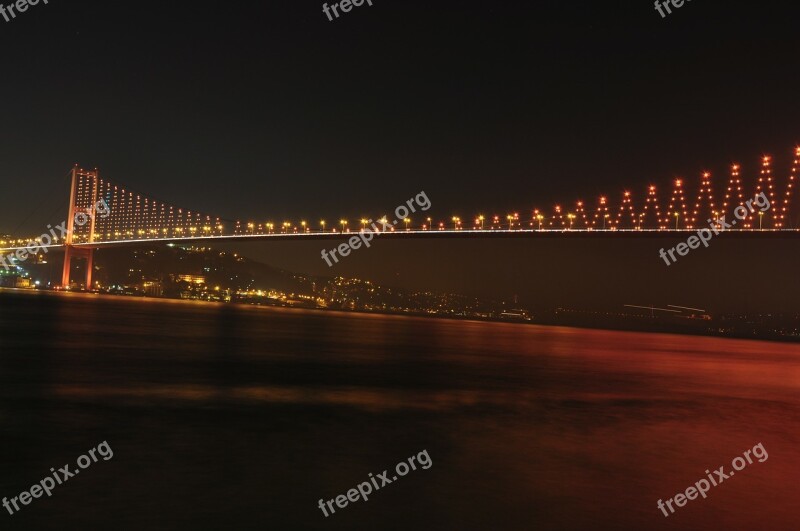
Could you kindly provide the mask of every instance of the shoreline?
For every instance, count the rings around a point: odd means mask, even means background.
[[[110,300],[122,300],[156,302],[162,302],[170,304],[209,305],[234,305],[242,307],[252,307],[321,312],[334,312],[351,314],[376,315],[461,321],[487,322],[522,325],[529,325],[618,332],[627,332],[707,337],[726,339],[795,343],[800,342],[800,336],[767,335],[749,335],[743,332],[737,333],[715,333],[707,330],[695,329],[653,321],[636,323],[632,322],[627,326],[622,323],[604,325],[575,322],[560,322],[554,319],[506,319],[494,317],[431,314],[426,312],[312,307],[287,304],[263,304],[241,301],[226,302],[176,298],[124,295],[79,291],[61,291],[20,288],[0,288],[0,294],[32,294],[57,297],[62,296],[97,297]],[[714,320],[707,324],[713,326]]]

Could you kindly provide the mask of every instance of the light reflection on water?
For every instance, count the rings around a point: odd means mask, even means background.
[[[0,424],[3,440],[0,496],[15,496],[46,474],[106,439],[115,450],[115,459],[96,465],[46,500],[37,500],[12,519],[22,530],[70,527],[140,529],[225,528],[342,529],[796,529],[793,507],[797,498],[800,347],[789,344],[492,323],[101,297],[91,295],[0,292]],[[330,499],[426,447],[434,467],[412,474],[325,520],[315,503],[320,497]],[[669,498],[762,441],[770,460],[752,465],[667,519],[656,508],[656,500]]]

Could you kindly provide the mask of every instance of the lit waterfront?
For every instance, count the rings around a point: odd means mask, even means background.
[[[797,422],[800,411],[800,346],[760,342],[345,313],[70,294],[0,291],[0,376],[2,380],[4,432],[14,435],[3,446],[16,459],[6,460],[0,475],[0,495],[29,487],[31,471],[46,470],[103,437],[114,447],[116,457],[80,479],[81,489],[64,490],[31,511],[13,516],[21,528],[45,528],[55,517],[66,527],[152,529],[276,526],[287,529],[383,528],[389,512],[397,529],[506,529],[565,528],[666,529],[717,525],[729,529],[788,529],[795,517],[787,511],[798,494]],[[315,505],[318,497],[341,492],[358,478],[425,447],[436,464],[423,475],[409,477],[364,504],[325,520]],[[656,503],[760,441],[771,456],[667,520],[657,509]],[[75,511],[84,502],[92,511]]]

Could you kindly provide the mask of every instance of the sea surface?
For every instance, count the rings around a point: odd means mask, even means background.
[[[0,296],[0,497],[14,497],[65,465],[105,441],[114,452],[11,516],[0,506],[0,529],[65,530],[588,530],[800,530],[800,346],[781,343],[303,310],[6,290]],[[769,458],[754,462],[666,518],[656,505],[699,481],[761,442]],[[317,502],[333,499],[386,470],[393,479],[397,463],[426,450],[433,466],[418,469],[326,517]]]

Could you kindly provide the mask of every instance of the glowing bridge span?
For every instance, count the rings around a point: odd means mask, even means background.
[[[479,214],[463,219],[457,215],[440,220],[423,211],[404,218],[397,216],[375,216],[384,220],[373,225],[373,219],[323,221],[229,221],[213,215],[181,208],[129,190],[123,185],[100,176],[97,170],[72,169],[69,208],[65,230],[54,231],[48,224],[50,238],[0,239],[0,250],[3,254],[33,248],[63,248],[65,252],[62,285],[69,285],[72,258],[80,257],[88,259],[86,286],[91,286],[93,251],[104,247],[142,243],[193,241],[235,241],[259,239],[341,239],[343,235],[378,228],[388,236],[405,237],[564,236],[568,235],[619,236],[624,235],[666,235],[706,228],[722,215],[731,219],[733,210],[762,193],[769,199],[769,210],[749,213],[737,227],[726,231],[741,234],[800,234],[797,216],[792,215],[793,192],[800,165],[800,147],[796,147],[791,165],[787,167],[783,178],[774,178],[772,156],[762,156],[758,169],[746,177],[740,164],[732,164],[725,179],[714,179],[709,171],[700,173],[698,190],[690,192],[684,179],[674,179],[668,197],[661,198],[655,185],[648,185],[641,196],[622,190],[616,197],[602,196],[590,203],[580,200],[546,209],[532,208],[525,213]]]

